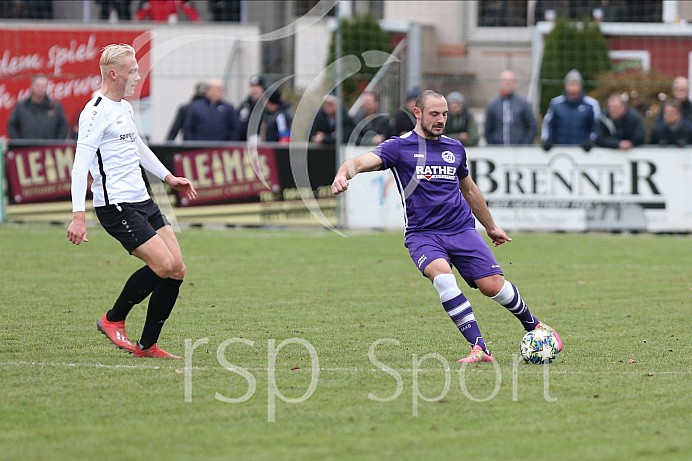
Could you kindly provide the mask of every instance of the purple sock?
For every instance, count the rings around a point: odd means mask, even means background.
[[[462,293],[450,300],[443,302],[442,305],[452,320],[457,326],[467,341],[472,345],[480,345],[486,353],[489,353],[478,326],[470,303]]]
[[[495,296],[490,299],[493,299],[503,306],[515,316],[519,320],[520,320],[526,331],[530,331],[536,328],[539,322],[531,312],[526,304],[523,300],[516,286],[509,281],[505,281],[505,284],[500,292]]]

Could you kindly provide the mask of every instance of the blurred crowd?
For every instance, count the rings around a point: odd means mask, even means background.
[[[588,151],[594,146],[618,149],[628,149],[645,144],[680,147],[692,144],[692,103],[689,99],[689,81],[683,77],[675,77],[670,94],[661,105],[657,119],[648,134],[640,113],[629,106],[625,95],[612,94],[603,108],[598,101],[584,93],[582,75],[575,68],[564,76],[564,92],[553,98],[539,128],[537,119],[531,104],[515,91],[516,81],[512,71],[503,71],[499,77],[498,94],[486,104],[482,131],[469,110],[464,95],[457,91],[447,94],[448,114],[445,135],[460,140],[465,147],[477,146],[484,136],[486,145],[529,145],[539,143],[547,151],[555,145],[578,145]],[[261,142],[290,142],[294,108],[282,97],[280,88],[270,90],[264,77],[257,75],[250,78],[247,96],[237,107],[224,99],[224,86],[221,80],[213,79],[196,84],[191,100],[178,107],[166,140],[203,141],[246,141],[250,136]],[[336,144],[338,111],[342,122],[342,143],[373,146],[392,136],[398,136],[411,130],[415,124],[413,108],[421,89],[412,87],[405,95],[405,100],[393,117],[381,110],[376,92],[364,92],[359,96],[360,109],[353,118],[334,92],[325,96],[306,135],[312,144]],[[15,106],[8,119],[7,130],[10,139],[77,139],[77,122],[68,124],[62,106],[47,95],[48,79],[47,75],[35,75],[32,79],[30,94]]]

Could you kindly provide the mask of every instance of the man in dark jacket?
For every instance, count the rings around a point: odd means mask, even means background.
[[[182,128],[183,128],[187,112],[192,102],[205,97],[206,85],[204,82],[198,82],[195,87],[195,92],[190,103],[185,104],[180,106],[176,115],[176,117],[167,137],[167,140],[171,141],[175,139]]]
[[[663,119],[657,122],[652,130],[650,143],[665,146],[677,146],[682,147],[692,143],[692,122],[683,118],[681,105],[678,100],[671,99],[664,104],[663,109]]]
[[[394,125],[391,134],[393,136],[400,136],[407,132],[411,131],[415,127],[416,119],[413,113],[416,100],[421,91],[416,85],[407,91],[406,100],[403,106],[399,108],[395,116]]]
[[[239,141],[240,124],[235,110],[232,105],[222,100],[224,91],[223,83],[217,79],[208,81],[205,97],[193,102],[188,109],[184,125],[184,140],[218,141]]]
[[[7,132],[10,139],[41,139],[66,140],[68,129],[67,119],[62,107],[57,101],[51,99],[47,96],[48,78],[40,73],[32,78],[31,93],[29,97],[17,103],[10,115],[7,124]]]
[[[600,119],[600,106],[596,100],[584,94],[582,77],[578,70],[573,69],[565,77],[565,90],[563,94],[552,99],[548,110],[544,118],[542,132],[543,149],[549,150],[553,144],[574,145],[581,145],[587,151],[591,148],[591,144],[595,139],[595,132],[596,124]]]
[[[244,141],[247,140],[249,120],[257,102],[266,89],[266,84],[264,78],[258,75],[254,75],[250,80],[250,84],[249,93],[246,99],[240,105],[238,112],[239,121],[241,125],[240,132],[240,140]],[[259,125],[257,128],[258,132],[254,134],[259,134]],[[260,119],[261,120],[264,116],[264,111]]]
[[[269,142],[277,142],[286,143],[290,141],[290,133],[293,116],[292,110],[290,105],[282,100],[280,90],[276,89],[270,96],[267,101],[263,117],[262,125],[264,125],[264,141]]]
[[[515,93],[516,86],[514,73],[508,70],[501,73],[499,95],[493,98],[486,107],[485,130],[485,137],[489,145],[524,145],[533,143],[537,130],[537,125],[534,113],[530,103],[524,98]]]
[[[348,140],[354,127],[353,122],[347,111],[340,102],[334,93],[330,93],[325,98],[321,107],[317,113],[310,131],[310,142],[318,144],[335,144],[336,140],[336,116],[337,110],[341,110],[342,114],[342,124],[343,126],[341,142],[345,144]]]
[[[682,115],[682,118],[686,119],[692,122],[692,103],[689,99],[689,79],[680,76],[675,78],[673,82],[671,94],[671,100],[675,100],[679,102]],[[660,106],[660,111],[656,122],[662,121],[663,117],[663,110],[665,103]]]
[[[356,139],[356,145],[361,145],[376,146],[385,140],[389,136],[390,126],[390,119],[389,115],[379,110],[379,104],[376,92],[368,91],[361,94],[361,110],[354,116],[354,124],[357,128]]]
[[[444,135],[450,138],[460,140],[465,147],[477,146],[479,139],[479,135],[476,123],[472,114],[467,110],[465,100],[461,92],[455,91],[447,95],[448,109],[448,116],[444,131]]]
[[[625,101],[618,95],[614,95],[609,98],[606,111],[603,113],[597,126],[596,145],[603,147],[625,149],[629,149],[644,143],[646,135],[646,131],[640,114],[635,110],[629,107]]]

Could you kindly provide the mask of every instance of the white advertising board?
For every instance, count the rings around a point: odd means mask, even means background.
[[[555,146],[549,153],[536,146],[524,147],[474,147],[468,149],[468,166],[473,177],[484,195],[496,222],[504,229],[510,231],[615,231],[692,232],[692,148],[673,148],[641,147],[626,151],[596,148],[587,153],[580,148]],[[391,172],[362,173],[352,180],[348,191],[344,196],[347,228],[403,229],[403,208]],[[368,152],[368,147],[346,147],[346,159]]]

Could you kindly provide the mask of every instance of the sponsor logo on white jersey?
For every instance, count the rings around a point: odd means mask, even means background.
[[[454,163],[455,161],[455,155],[450,151],[443,151],[441,155],[443,160],[448,163]]]
[[[437,165],[425,166],[418,165],[416,168],[416,175],[417,179],[424,179],[428,180],[435,179],[456,180],[456,176],[457,168],[453,166]]]

